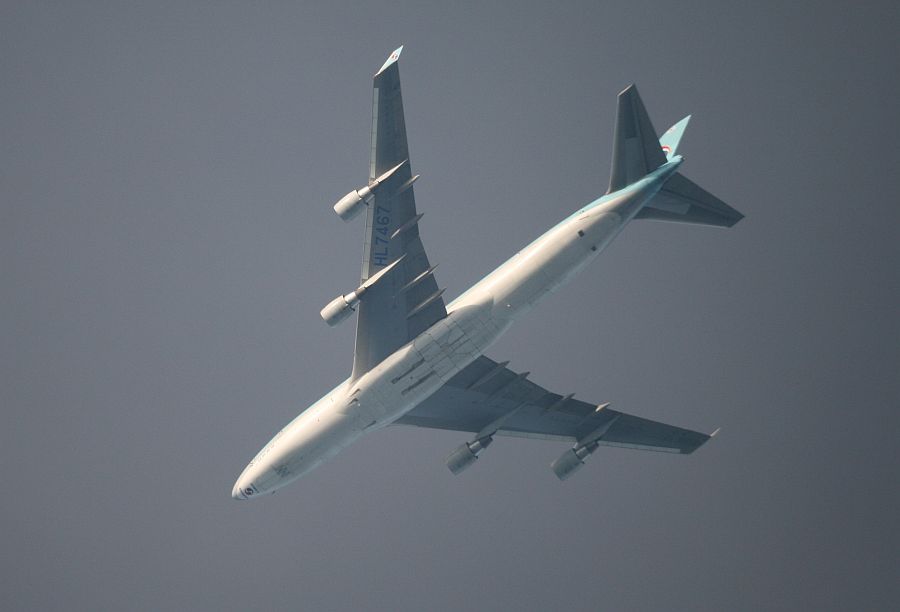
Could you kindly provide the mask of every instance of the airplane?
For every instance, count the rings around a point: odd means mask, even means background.
[[[471,437],[447,456],[446,465],[454,475],[473,465],[497,435],[568,441],[573,444],[550,467],[561,481],[575,473],[601,445],[690,454],[713,436],[616,411],[607,404],[576,400],[573,394],[555,394],[529,379],[529,372],[514,372],[507,361],[496,361],[483,354],[515,321],[586,268],[632,219],[651,219],[731,228],[743,215],[677,172],[683,160],[677,149],[690,115],[658,138],[634,84],[618,94],[611,176],[608,192],[572,213],[447,305],[418,231],[424,213],[417,213],[413,185],[419,177],[411,171],[398,67],[402,46],[394,51],[374,76],[373,121],[368,184],[347,194],[333,206],[339,217],[347,222],[365,211],[365,237],[360,286],[328,303],[319,313],[330,327],[357,314],[355,348],[351,375],[280,430],[247,465],[233,487],[232,498],[244,501],[274,492],[314,469],[362,436],[394,424],[465,432]]]

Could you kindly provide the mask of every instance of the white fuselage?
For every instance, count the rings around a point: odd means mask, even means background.
[[[541,298],[557,289],[573,277],[600,253],[657,191],[682,162],[679,156],[644,178],[622,190],[592,202],[552,228],[476,284],[447,307],[448,315],[356,380],[347,379],[298,416],[272,438],[245,469],[234,486],[232,496],[240,500],[275,491],[331,458],[362,435],[388,425],[417,406],[483,353],[506,331],[517,317],[531,309]]]

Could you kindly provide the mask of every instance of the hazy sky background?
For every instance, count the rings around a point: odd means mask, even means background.
[[[0,607],[4,610],[460,610],[464,609],[583,610],[882,610],[895,607],[900,589],[898,446],[900,395],[900,257],[897,2],[629,2],[336,3],[329,8],[289,2],[3,2],[0,11],[0,459],[5,481],[0,510]],[[648,417],[721,435],[690,457],[602,448],[576,477],[561,484],[548,468],[565,444],[500,438],[470,471],[453,478],[443,461],[466,435],[396,427],[370,436],[277,495],[246,504],[229,498],[236,476],[271,435],[350,372],[354,324],[330,330],[317,315],[322,305],[358,280],[364,223],[343,224],[330,206],[367,177],[372,74],[399,44],[406,44],[400,67],[423,240],[448,296],[454,297],[541,232],[606,189],[617,92],[635,81],[659,132],[690,112],[682,172],[748,216],[732,230],[636,221],[581,277],[522,320],[489,354],[551,389]]]

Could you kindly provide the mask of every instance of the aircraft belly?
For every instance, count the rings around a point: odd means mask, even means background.
[[[363,434],[386,426],[422,402],[478,357],[502,334],[507,326],[492,319],[490,303],[458,308],[390,356],[351,386],[321,401],[300,415],[272,440],[251,465],[253,484],[259,493],[283,486],[333,457]]]
[[[439,321],[360,380],[362,389],[360,401],[370,407],[373,421],[366,431],[378,429],[389,424],[422,402],[483,353],[504,330],[490,318],[490,304],[468,306],[454,310],[445,318]]]
[[[321,401],[300,415],[271,441],[254,462],[266,458],[253,468],[255,486],[261,492],[281,487],[331,458],[362,435],[388,425],[421,403],[489,348],[513,322],[514,318],[528,310],[544,296],[556,290],[575,275],[611,241],[624,225],[623,216],[613,211],[594,210],[561,224],[544,235],[476,285],[462,300],[451,304],[447,317],[438,321],[413,341],[402,347],[349,387],[336,389]]]
[[[488,293],[494,301],[495,316],[511,319],[529,310],[546,295],[555,291],[582,270],[611,241],[624,225],[622,216],[614,212],[587,212],[580,217],[570,220],[558,226],[527,247],[483,281],[483,286],[472,294]]]

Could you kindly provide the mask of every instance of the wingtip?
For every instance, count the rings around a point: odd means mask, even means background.
[[[719,428],[718,428],[710,434],[709,433],[709,438],[713,438],[714,437],[720,432],[721,428],[720,426]]]
[[[618,95],[621,96],[631,93],[633,91],[637,94],[637,90],[636,83],[632,82],[621,91]]]
[[[390,66],[398,61],[403,49],[403,45],[401,45],[391,53],[380,69],[376,72],[374,76],[376,77],[383,72]]]

